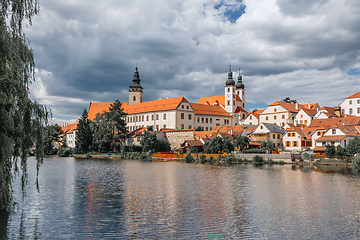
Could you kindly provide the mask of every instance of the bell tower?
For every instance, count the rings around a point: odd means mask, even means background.
[[[237,94],[240,98],[242,102],[242,106],[241,106],[244,110],[245,108],[245,92],[244,85],[242,81],[242,75],[240,73],[240,68],[239,70],[238,81],[235,86],[236,88],[236,96]]]
[[[144,102],[143,101],[143,89],[140,84],[140,80],[137,66],[136,66],[134,74],[132,81],[132,85],[130,86],[129,87],[129,98],[128,105],[140,103]]]
[[[227,78],[225,89],[225,110],[232,115],[235,111],[237,106],[236,105],[236,94],[235,82],[233,79],[233,74],[231,70],[231,65],[229,65],[228,80]]]

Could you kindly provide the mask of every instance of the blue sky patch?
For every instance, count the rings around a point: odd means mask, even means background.
[[[246,7],[242,2],[242,0],[236,0],[236,4],[230,4],[226,3],[224,0],[214,6],[214,8],[223,12],[222,14],[232,23],[235,23],[238,18],[245,13],[245,9]]]
[[[348,75],[360,75],[360,68],[352,68],[348,71]]]

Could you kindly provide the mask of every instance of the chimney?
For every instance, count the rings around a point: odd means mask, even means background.
[[[299,110],[299,106],[298,103],[295,103],[295,106],[296,110]]]
[[[308,105],[308,109],[311,109],[311,105],[309,100]]]
[[[335,114],[337,117],[341,117],[341,108],[342,107],[338,106],[334,108],[335,112]]]

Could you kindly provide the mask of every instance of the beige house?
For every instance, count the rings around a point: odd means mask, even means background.
[[[360,116],[360,92],[358,92],[348,97],[341,103],[340,104],[341,110],[343,115],[347,114],[356,116]]]
[[[255,111],[249,112],[249,115],[245,118],[242,120],[241,124],[246,125],[259,125],[260,121],[260,114],[265,110],[257,110]]]
[[[279,101],[278,101],[269,105],[260,115],[260,123],[271,123],[283,127],[288,123],[294,123],[294,120],[296,115],[302,107],[300,104],[294,103],[290,103]]]
[[[294,124],[297,125],[304,125],[308,126],[310,125],[312,120],[313,120],[315,115],[316,115],[317,111],[316,109],[308,109],[302,108],[295,116],[294,120]]]
[[[313,129],[306,127],[294,127],[286,129],[286,133],[283,136],[283,142],[284,148],[285,150],[296,151],[300,151],[308,148],[312,148],[313,145],[311,136],[315,129]]]
[[[274,143],[277,148],[281,148],[283,147],[282,142],[282,136],[285,132],[285,130],[281,127],[276,124],[266,123],[260,123],[258,127],[250,134],[247,136],[250,138],[251,142],[260,142],[270,140]]]

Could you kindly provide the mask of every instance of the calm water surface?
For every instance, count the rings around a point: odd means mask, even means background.
[[[22,199],[20,189],[15,186],[15,195],[18,205],[8,219],[1,216],[0,235],[5,239],[158,239],[166,238],[197,239],[231,239],[235,238],[256,239],[360,239],[360,177],[352,174],[350,170],[338,169],[339,173],[332,173],[327,169],[317,170],[295,167],[288,165],[255,167],[250,165],[220,166],[189,164],[174,162],[146,162],[134,160],[79,160],[72,158],[51,158],[45,159],[39,175],[40,191],[35,190],[35,169],[34,158],[29,159],[29,181],[26,198]]]

